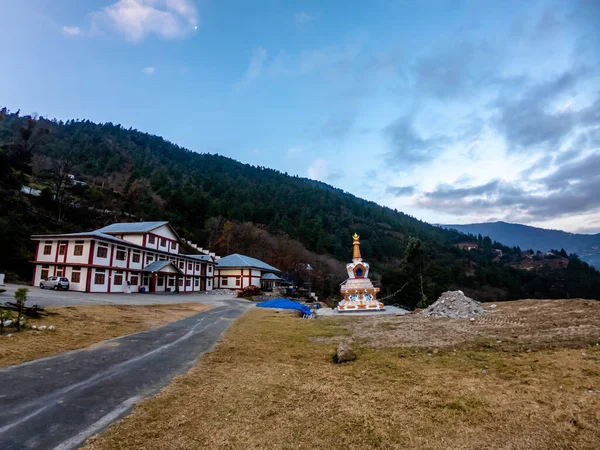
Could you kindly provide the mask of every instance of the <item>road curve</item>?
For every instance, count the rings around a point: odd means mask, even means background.
[[[251,306],[246,302],[234,300],[223,300],[221,306],[157,328],[103,342],[87,348],[14,366],[0,370],[0,450],[51,449],[66,450],[78,447],[88,438],[128,412],[138,400],[155,394],[175,376],[188,370],[202,354],[212,349],[221,334]]]

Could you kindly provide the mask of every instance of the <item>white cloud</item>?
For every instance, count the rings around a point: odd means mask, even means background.
[[[302,12],[296,12],[294,15],[294,20],[297,26],[301,27],[302,26],[312,21],[314,18],[313,16],[305,12],[300,11]]]
[[[267,57],[267,52],[263,47],[259,47],[254,49],[254,50],[244,77],[241,82],[238,83],[238,88],[244,87],[246,86],[258,78],[262,74]]]
[[[62,29],[62,33],[67,36],[76,36],[80,35],[81,31],[79,27],[75,26],[63,26]]]
[[[156,69],[153,67],[146,67],[142,69],[142,72],[147,75],[153,75],[155,73]]]
[[[310,167],[308,168],[307,173],[308,178],[321,181],[332,181],[339,180],[343,175],[341,171],[336,169],[332,169],[330,162],[324,159],[320,158],[315,160],[314,160]]]
[[[148,35],[153,34],[168,39],[182,37],[196,29],[199,23],[199,17],[197,9],[192,0],[119,0],[113,4],[98,11],[93,16],[93,27],[99,29],[111,28],[122,34],[131,41],[140,41]]]

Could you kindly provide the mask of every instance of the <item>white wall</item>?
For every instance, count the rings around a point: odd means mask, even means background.
[[[109,272],[108,268],[104,272],[104,283],[102,284],[95,284],[95,276],[99,269],[96,269],[92,268],[91,280],[90,291],[93,292],[108,292]]]

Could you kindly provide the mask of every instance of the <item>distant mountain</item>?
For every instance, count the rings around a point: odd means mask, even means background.
[[[443,225],[444,228],[453,229],[468,234],[487,236],[508,246],[518,246],[523,250],[530,249],[544,251],[563,248],[569,253],[577,253],[581,259],[600,269],[600,233],[594,235],[569,233],[564,231],[538,228],[519,224],[515,224],[499,221],[497,222],[468,224],[464,225]]]

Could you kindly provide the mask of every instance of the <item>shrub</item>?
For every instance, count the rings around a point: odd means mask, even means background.
[[[238,297],[241,298],[251,299],[253,297],[259,295],[261,295],[262,291],[261,291],[260,287],[254,286],[255,285],[250,285],[242,290],[242,291],[238,293]]]
[[[12,311],[8,310],[9,309],[0,308],[0,334],[2,334],[4,325],[4,322],[12,319],[13,317]]]

